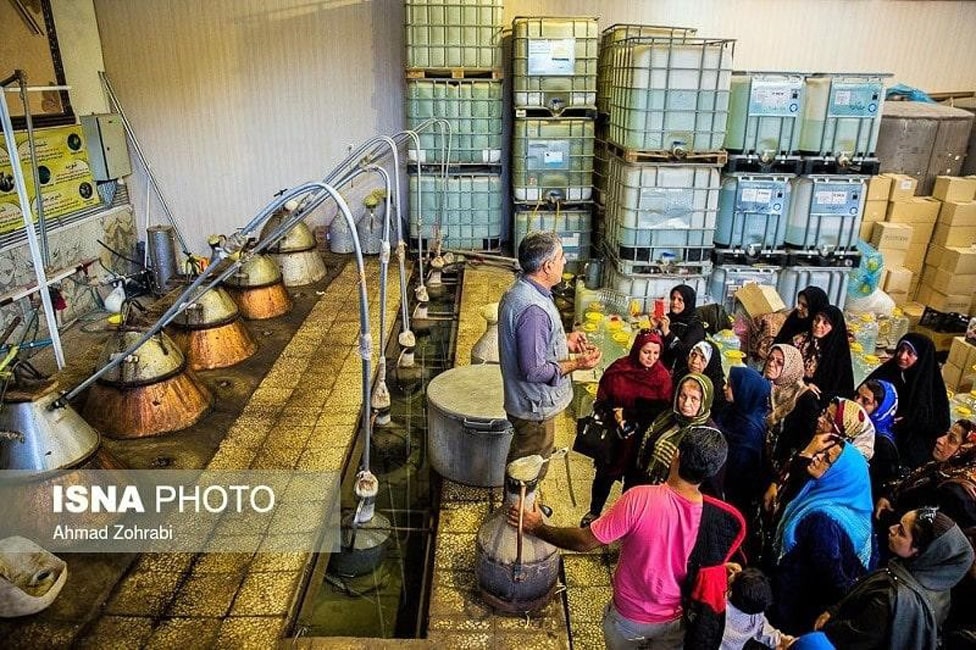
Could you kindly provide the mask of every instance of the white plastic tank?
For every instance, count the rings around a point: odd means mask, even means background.
[[[445,179],[439,175],[425,174],[419,177],[411,173],[409,177],[410,220],[410,245],[415,249],[422,231],[424,240],[428,241],[424,248],[439,237],[445,247],[484,250],[498,250],[504,236],[503,209],[504,198],[500,174],[461,174],[449,176]]]
[[[405,0],[406,48],[406,64],[408,68],[465,68],[488,69],[501,67],[501,42],[503,11],[503,0],[481,0],[463,3],[453,0]]]
[[[591,254],[591,212],[588,206],[578,208],[572,207],[549,210],[525,208],[516,210],[514,219],[513,240],[513,250],[517,251],[522,240],[530,231],[539,230],[556,232],[559,236],[567,260],[577,262],[588,260]]]
[[[409,140],[408,156],[410,161],[429,164],[444,162],[467,164],[501,164],[503,129],[503,81],[487,79],[409,79],[407,83],[407,129],[414,130],[431,118],[445,119],[450,127],[450,142],[448,147],[448,134],[437,128],[426,128],[419,132],[420,149],[416,149],[413,139]]]
[[[806,153],[831,157],[870,157],[875,154],[881,121],[881,114],[885,96],[884,81],[890,74],[861,74],[839,73],[835,74],[816,74],[806,77],[806,100],[800,136],[800,150]]]
[[[724,147],[731,151],[753,154],[769,159],[778,155],[790,155],[799,151],[800,130],[805,94],[804,75],[800,73],[778,72],[736,72],[732,74],[727,132]]]
[[[565,107],[584,108],[596,108],[597,55],[599,36],[597,17],[571,17],[519,17],[514,19],[512,29],[513,102],[516,108],[549,108],[555,115]]]
[[[791,197],[793,174],[755,174],[735,173],[723,176],[719,202],[714,243],[718,247],[744,250],[752,255],[765,251],[783,250],[784,244]]]
[[[809,251],[818,251],[824,254],[836,251],[854,250],[858,239],[865,200],[866,176],[822,175],[799,176],[793,180],[790,213],[784,243],[793,248]]]
[[[610,156],[608,199],[606,218],[606,240],[619,258],[625,260],[653,262],[669,256],[679,262],[700,262],[708,260],[713,243],[721,184],[719,167],[715,165],[688,165],[626,162],[617,156]]]
[[[613,63],[610,87],[610,141],[625,149],[649,151],[713,151],[722,149],[726,136],[734,40],[717,39],[644,37],[627,39],[612,44],[610,56]]]
[[[594,140],[594,123],[593,119],[528,118],[516,118],[513,129],[512,156],[512,184],[515,201],[536,202],[552,199],[569,202],[587,201],[592,197]]]
[[[831,304],[843,310],[847,296],[847,287],[850,269],[843,267],[793,267],[784,269],[780,273],[776,289],[786,305],[795,305],[798,293],[807,287],[813,285],[817,286],[824,290],[828,297]]]
[[[749,282],[776,287],[782,267],[761,265],[749,266],[723,265],[716,265],[712,270],[708,285],[708,294],[714,301],[724,305],[731,314],[735,308],[735,292]]]

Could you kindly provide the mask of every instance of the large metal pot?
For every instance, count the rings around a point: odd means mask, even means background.
[[[492,364],[459,367],[445,371],[431,381],[427,389],[428,453],[431,465],[441,476],[463,484],[480,487],[503,486],[505,477],[505,463],[513,433],[503,407],[503,390],[500,366]]]

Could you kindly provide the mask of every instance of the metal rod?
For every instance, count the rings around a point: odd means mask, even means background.
[[[50,293],[47,289],[48,284],[45,269],[36,234],[33,228],[31,206],[27,191],[5,94],[0,94],[0,121],[3,131],[25,227],[26,234],[47,324],[58,368],[62,369],[66,366],[59,333],[57,319]]]
[[[23,70],[16,70],[15,73],[18,77],[18,82],[25,120],[29,153],[35,189],[35,196],[37,220],[41,256],[46,269],[50,264],[50,258],[47,235],[46,221],[44,211],[42,187],[40,176],[32,116],[27,95],[26,74]]]
[[[141,146],[118,98],[112,87],[105,71],[99,71],[99,76],[111,102],[118,111],[127,135],[141,162],[147,175],[151,180],[153,188],[169,223],[173,226],[176,237],[183,253],[187,258],[192,256],[157,180],[148,159]],[[147,195],[147,204],[150,199]]]
[[[49,85],[47,86],[26,86],[26,92],[40,92],[56,90],[71,90],[71,85]],[[4,92],[15,93],[20,93],[20,88],[3,88]],[[0,85],[7,85],[6,83],[0,82]]]

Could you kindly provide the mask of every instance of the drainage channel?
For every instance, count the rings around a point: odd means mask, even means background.
[[[398,370],[396,361],[400,352],[395,335],[389,338],[387,383],[391,394],[391,423],[374,427],[371,448],[371,469],[380,482],[375,511],[390,525],[356,532],[361,537],[351,550],[317,556],[291,637],[422,638],[426,636],[429,589],[433,567],[434,537],[439,507],[440,479],[430,468],[427,456],[426,387],[441,372],[453,367],[462,277],[460,272],[454,276],[445,276],[442,285],[431,289],[426,318],[415,315],[410,324],[417,338],[414,368]],[[361,439],[353,450],[342,474],[341,504],[343,516],[357,507],[353,486],[362,453]],[[400,332],[401,321],[398,315],[393,331]]]

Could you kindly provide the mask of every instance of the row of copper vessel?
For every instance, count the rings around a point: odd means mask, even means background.
[[[0,414],[0,430],[18,433],[0,442],[0,469],[47,470],[75,467],[92,459],[98,446],[99,431],[113,438],[128,439],[155,436],[189,427],[202,418],[211,408],[214,397],[193,371],[230,367],[250,358],[258,349],[243,320],[265,320],[286,314],[293,306],[287,288],[311,284],[325,278],[326,270],[311,230],[301,221],[263,254],[254,254],[221,286],[207,290],[185,308],[169,325],[97,380],[90,388],[82,410],[82,418],[70,408],[48,408],[59,395],[53,383],[6,394]],[[137,342],[147,330],[122,328],[107,341],[98,360],[100,368]],[[281,211],[270,217],[264,231],[275,229],[287,213]]]

